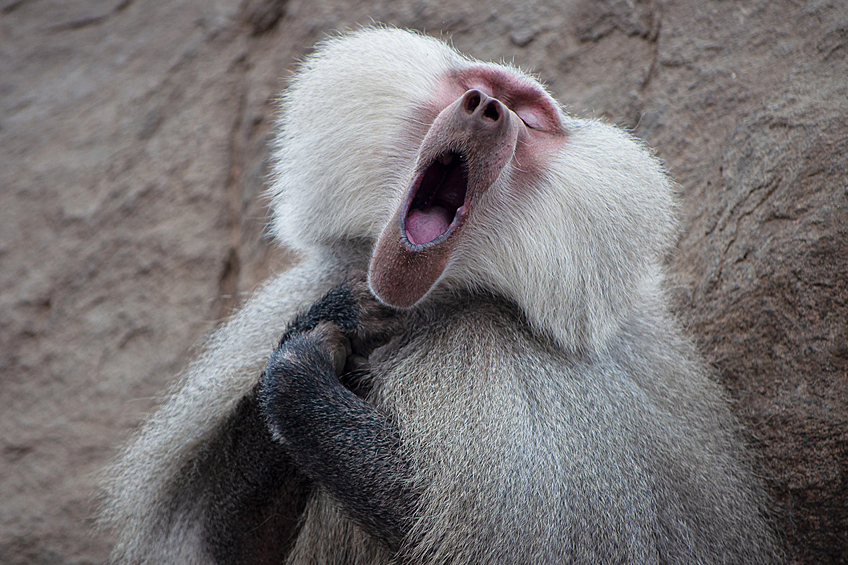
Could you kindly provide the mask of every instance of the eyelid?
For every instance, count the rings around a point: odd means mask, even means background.
[[[524,107],[520,107],[514,110],[514,111],[519,118],[523,121],[525,125],[531,129],[543,131],[546,130],[545,120],[539,114],[539,113],[531,108]]]

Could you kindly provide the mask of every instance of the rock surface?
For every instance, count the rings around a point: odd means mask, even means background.
[[[778,507],[791,563],[846,563],[848,559],[848,86],[848,6],[840,0],[723,2],[719,1],[534,0],[463,4],[440,0],[282,0],[156,0],[6,0],[0,4],[0,501],[0,564],[102,563],[110,542],[91,528],[95,475],[161,395],[202,337],[269,273],[284,269],[291,259],[264,235],[266,213],[261,194],[277,96],[294,61],[327,32],[376,21],[448,35],[460,50],[483,59],[506,59],[537,72],[571,113],[604,118],[632,130],[657,150],[680,185],[683,233],[671,267],[678,273],[674,292],[681,319],[715,368],[750,433]]]

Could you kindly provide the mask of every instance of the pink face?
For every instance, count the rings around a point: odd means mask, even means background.
[[[433,101],[440,111],[468,90],[476,89],[502,102],[522,123],[518,146],[515,155],[524,170],[525,163],[535,163],[537,172],[545,168],[547,164],[546,158],[555,153],[565,141],[566,133],[560,118],[559,104],[537,84],[502,67],[486,65],[478,65],[454,73],[445,80],[445,86],[442,93]]]
[[[441,276],[462,234],[466,220],[482,194],[487,191],[513,159],[520,165],[512,168],[510,186],[524,187],[547,166],[549,158],[565,143],[566,136],[556,102],[536,84],[499,67],[480,65],[454,72],[445,77],[429,103],[422,110],[418,123],[431,123],[420,145],[412,181],[396,214],[383,231],[372,259],[369,277],[373,292],[385,303],[400,307],[412,306],[428,292]]]
[[[488,95],[499,99],[511,109],[531,129],[552,134],[564,134],[557,104],[540,86],[502,68],[482,65],[473,67],[456,73],[452,80],[466,90],[479,89]]]

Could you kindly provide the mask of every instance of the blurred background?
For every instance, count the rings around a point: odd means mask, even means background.
[[[380,22],[449,38],[459,50],[482,59],[511,62],[538,75],[571,114],[617,123],[652,145],[678,182],[681,199],[681,239],[671,262],[675,311],[717,373],[744,424],[778,510],[791,564],[848,563],[848,5],[842,0],[598,0],[533,0],[462,3],[445,0],[1,0],[0,5],[0,564],[96,564],[105,560],[111,539],[92,528],[96,474],[161,396],[205,336],[269,274],[284,270],[294,259],[265,235],[266,204],[262,196],[278,95],[297,60],[327,33]]]

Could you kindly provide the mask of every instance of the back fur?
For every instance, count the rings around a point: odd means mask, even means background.
[[[244,396],[255,387],[262,369],[280,334],[295,314],[307,307],[330,288],[343,280],[351,262],[355,264],[365,260],[346,249],[343,257],[326,248],[287,272],[267,282],[231,320],[211,336],[205,345],[203,354],[191,363],[159,410],[146,422],[105,473],[101,525],[118,533],[111,562],[131,564],[212,564],[203,540],[204,513],[214,501],[209,499],[208,477],[199,477],[186,473],[199,459],[203,451]]]

